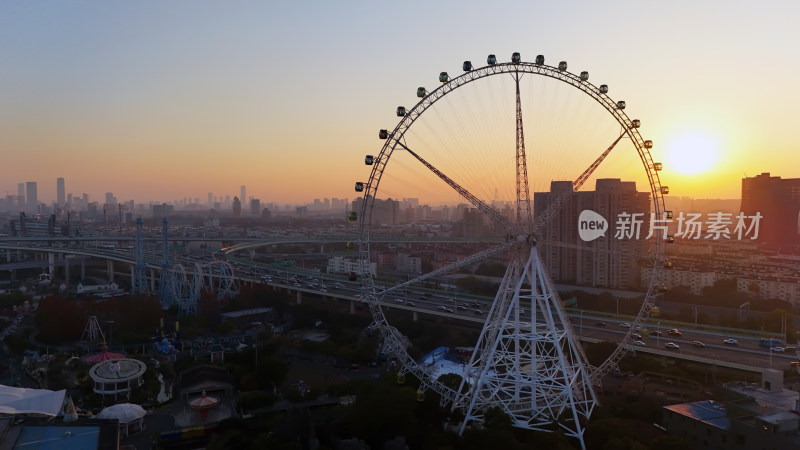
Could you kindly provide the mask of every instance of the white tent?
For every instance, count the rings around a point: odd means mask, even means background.
[[[147,414],[146,410],[139,405],[128,403],[123,403],[110,406],[102,410],[96,417],[103,419],[117,419],[119,422],[120,430],[125,437],[131,432],[143,429],[143,417]]]
[[[53,391],[42,389],[34,389],[18,388],[4,385],[0,385],[0,415],[17,415],[26,414],[35,415],[56,416],[62,408],[67,390]]]

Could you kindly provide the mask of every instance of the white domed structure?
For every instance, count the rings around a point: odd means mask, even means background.
[[[143,429],[143,419],[147,412],[140,405],[128,403],[123,403],[110,406],[102,410],[96,417],[103,419],[115,419],[119,421],[120,432],[122,436],[126,436],[133,432],[139,431]]]

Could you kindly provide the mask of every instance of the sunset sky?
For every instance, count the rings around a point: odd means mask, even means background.
[[[37,181],[40,201],[55,201],[56,177],[65,177],[67,192],[99,200],[110,190],[121,200],[170,201],[186,197],[238,195],[240,184],[263,202],[302,203],[323,197],[354,198],[353,182],[370,176],[362,157],[380,152],[377,130],[396,126],[395,107],[416,104],[416,87],[436,88],[439,71],[459,75],[464,59],[482,66],[490,52],[505,62],[517,50],[527,62],[544,53],[548,64],[568,60],[570,72],[590,71],[592,83],[609,85],[612,98],[627,101],[626,113],[642,121],[641,135],[654,141],[653,159],[664,162],[662,180],[674,194],[703,198],[738,198],[742,177],[767,172],[787,178],[800,178],[798,118],[800,62],[800,28],[796,26],[800,5],[797,1],[577,1],[345,2],[196,1],[83,2],[79,1],[23,2],[0,0],[0,195],[16,193],[18,182]],[[585,167],[575,166],[575,177]]]

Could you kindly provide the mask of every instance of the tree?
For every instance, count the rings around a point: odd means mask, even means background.
[[[665,435],[656,438],[650,442],[650,450],[690,450],[692,447],[686,442],[678,437],[669,435]]]
[[[460,388],[463,378],[462,376],[457,374],[451,373],[447,373],[439,376],[438,381],[444,385],[454,390],[458,390]]]
[[[584,435],[584,441],[588,449],[603,449],[606,444],[612,439],[619,438],[632,437],[632,431],[628,423],[622,419],[614,418],[605,418],[590,421],[587,425]]]
[[[495,406],[487,409],[484,414],[484,425],[487,429],[494,430],[510,430],[512,426],[512,418],[499,407]]]

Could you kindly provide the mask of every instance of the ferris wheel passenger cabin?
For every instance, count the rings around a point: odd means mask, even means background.
[[[423,87],[418,87],[417,93],[417,97],[422,98],[424,98],[427,94],[427,92],[425,88]]]
[[[396,115],[399,117],[404,117],[406,114],[406,108],[402,106],[399,106],[396,111]]]
[[[473,68],[471,61],[464,61],[462,65],[462,69],[466,72],[468,72],[472,70]]]
[[[545,60],[544,56],[542,55],[537,55],[535,60],[535,64],[537,65],[541,65],[544,64]]]
[[[448,73],[446,72],[441,72],[439,76],[439,81],[443,83],[447,82],[449,79]]]
[[[489,54],[487,58],[487,64],[490,65],[495,65],[496,63],[496,56],[493,54]]]

